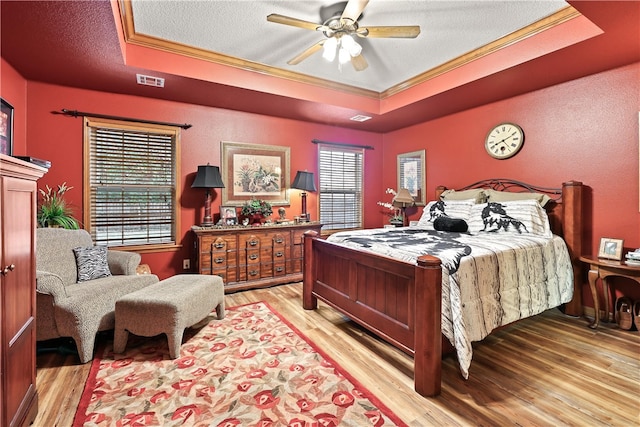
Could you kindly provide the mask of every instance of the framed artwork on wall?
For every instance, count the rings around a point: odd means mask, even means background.
[[[414,198],[416,206],[424,206],[426,203],[426,182],[425,159],[425,150],[410,152],[397,155],[397,192],[402,188],[406,188]]]
[[[623,241],[622,239],[601,238],[598,256],[598,258],[602,258],[616,260],[620,261],[622,259]]]
[[[240,206],[245,202],[253,198],[264,200],[273,205],[289,205],[289,197],[288,193],[290,169],[290,148],[288,147],[221,141],[222,175],[226,186],[222,190],[222,205]]]
[[[13,155],[13,107],[8,102],[1,98],[0,99],[0,153],[9,155]]]

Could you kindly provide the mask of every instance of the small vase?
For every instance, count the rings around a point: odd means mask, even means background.
[[[251,222],[252,226],[259,226],[262,224],[263,216],[262,214],[255,214],[251,215]]]

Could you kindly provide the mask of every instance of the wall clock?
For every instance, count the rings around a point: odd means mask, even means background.
[[[524,133],[521,127],[512,123],[501,123],[490,130],[485,140],[485,148],[488,154],[497,159],[506,159],[512,157],[521,149],[524,142]]]

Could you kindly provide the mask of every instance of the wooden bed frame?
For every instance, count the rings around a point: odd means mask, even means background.
[[[315,232],[310,231],[305,234],[304,255],[303,306],[308,311],[316,308],[318,299],[326,303],[395,346],[414,357],[414,389],[423,396],[435,396],[441,392],[441,365],[443,340],[449,342],[441,334],[441,263],[437,257],[426,255],[419,257],[416,265],[383,256],[344,247],[324,240]],[[477,182],[458,190],[477,188],[490,188],[500,191],[523,192],[535,192],[547,194],[552,199],[546,206],[553,233],[564,237],[568,247],[574,269],[574,298],[564,308],[565,314],[577,316],[582,315],[580,256],[582,252],[582,183],[574,181],[563,183],[562,188],[545,188],[507,179],[491,179]],[[436,193],[436,200],[445,188],[438,187]]]

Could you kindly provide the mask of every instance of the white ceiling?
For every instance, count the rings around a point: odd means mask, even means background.
[[[322,6],[333,5],[334,1],[300,1],[282,0],[278,1],[166,0],[132,0],[133,21],[135,26],[135,33],[182,44],[310,76],[377,92],[383,92],[444,63],[472,51],[550,15],[568,6],[567,2],[556,0],[463,1],[417,0],[410,1],[388,0],[371,0],[359,21],[360,26],[420,25],[421,33],[416,39],[358,39],[369,66],[365,71],[356,72],[348,63],[340,69],[337,62],[330,63],[322,58],[321,52],[316,53],[298,65],[287,65],[288,60],[325,37],[322,33],[266,21],[266,16],[275,13],[321,24],[320,10]]]

